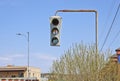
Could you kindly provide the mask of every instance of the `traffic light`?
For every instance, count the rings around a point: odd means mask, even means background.
[[[61,22],[62,18],[59,16],[51,16],[50,19],[50,35],[51,33],[50,38],[50,45],[53,46],[60,46],[60,34],[61,24],[62,20]]]

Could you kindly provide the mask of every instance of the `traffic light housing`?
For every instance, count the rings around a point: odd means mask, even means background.
[[[62,18],[59,16],[51,16],[50,19],[50,45],[53,46],[60,46],[60,36],[61,22]]]

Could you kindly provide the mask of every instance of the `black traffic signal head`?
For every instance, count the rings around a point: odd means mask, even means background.
[[[59,16],[51,16],[50,19],[50,37],[51,35],[50,41],[50,45],[53,46],[60,46],[60,36],[61,22],[61,17]]]

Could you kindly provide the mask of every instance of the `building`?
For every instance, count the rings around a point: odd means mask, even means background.
[[[41,81],[50,81],[49,78],[51,74],[52,73],[41,73]]]
[[[5,78],[12,79],[18,78],[22,79],[26,79],[30,78],[28,79],[39,80],[40,81],[41,74],[40,76],[41,73],[39,68],[33,67],[29,67],[29,74],[28,73],[28,67],[26,66],[18,66],[10,65],[6,65],[8,66],[4,66],[0,67],[0,79],[7,79]],[[29,75],[29,77],[27,76]]]
[[[107,64],[106,62],[105,68],[104,66],[100,72],[99,78],[100,77],[102,78],[100,79],[105,79],[109,78],[113,80],[111,81],[120,81],[120,76],[119,78],[120,74],[120,48],[119,48],[115,50],[116,52],[116,54],[114,54],[111,56],[109,61],[108,62]],[[104,81],[104,80],[100,80],[103,81]]]

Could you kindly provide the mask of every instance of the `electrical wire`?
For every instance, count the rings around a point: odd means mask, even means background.
[[[120,29],[117,28],[117,30],[115,32],[117,31],[116,35],[114,37],[110,43],[108,47],[111,47],[115,41],[117,41],[119,36],[120,36]],[[116,21],[119,21],[120,18],[120,11],[119,11]],[[117,25],[119,22],[116,23]],[[118,26],[119,27],[119,25]],[[118,20],[117,20],[118,19]],[[118,31],[117,30],[118,30]],[[114,34],[115,34],[115,33]]]
[[[117,3],[117,0],[113,0],[111,6],[110,4],[110,8],[108,12],[109,14],[107,16],[106,20],[104,24],[105,27],[102,31],[100,35],[100,39],[102,39],[103,35],[105,32],[105,28],[107,27],[108,21],[110,18],[112,14],[111,11],[112,13],[114,8],[116,1]]]
[[[120,7],[120,4],[119,4],[116,12],[112,22],[107,34],[103,44],[101,50],[100,50],[101,52],[107,40],[112,28],[116,18]]]
[[[119,30],[112,41],[109,46],[110,47],[119,35],[120,34],[120,30]]]

